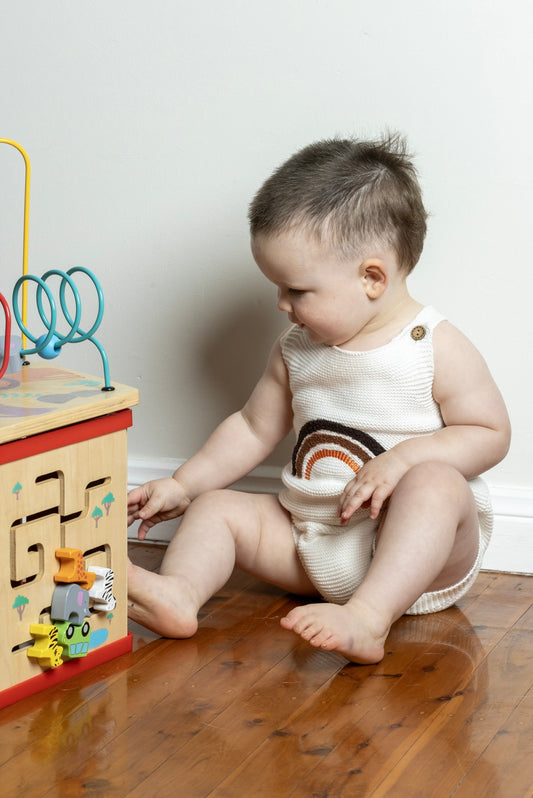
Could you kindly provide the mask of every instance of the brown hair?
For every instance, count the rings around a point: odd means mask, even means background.
[[[300,150],[279,167],[258,191],[249,208],[250,234],[275,235],[301,225],[320,240],[326,240],[346,257],[361,253],[362,249],[373,244],[386,244],[395,250],[400,268],[410,273],[421,255],[426,231],[426,213],[416,172],[404,138],[396,134],[390,134],[378,140],[335,139],[319,141]]]

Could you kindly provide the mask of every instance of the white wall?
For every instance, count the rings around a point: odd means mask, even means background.
[[[250,0],[94,0],[82,4],[61,0],[28,0],[5,5],[0,33],[0,136],[16,139],[27,149],[33,165],[29,270],[39,275],[51,266],[86,265],[98,274],[106,292],[107,314],[101,330],[115,380],[140,387],[141,399],[130,438],[131,458],[184,458],[191,454],[218,420],[242,403],[258,375],[273,338],[286,322],[275,308],[273,291],[258,273],[249,254],[246,215],[249,198],[269,172],[297,148],[314,139],[335,134],[373,135],[387,127],[405,132],[417,154],[431,220],[425,253],[410,282],[414,296],[438,306],[481,347],[508,401],[514,428],[513,451],[488,477],[498,493],[518,492],[530,505],[533,493],[531,399],[533,248],[530,227],[532,180],[531,30],[533,10],[529,0],[403,0],[271,0],[267,3]],[[22,160],[14,151],[0,145],[0,290],[9,295],[20,270]],[[72,346],[63,353],[61,363],[97,371],[100,363],[89,347]],[[270,461],[280,465],[289,451],[287,446]]]

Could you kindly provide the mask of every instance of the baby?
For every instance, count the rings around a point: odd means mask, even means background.
[[[244,407],[221,423],[198,452],[167,479],[152,481],[130,492],[128,523],[140,519],[138,538],[143,539],[154,524],[186,514],[165,555],[159,575],[129,564],[129,617],[167,637],[187,637],[196,633],[198,609],[227,581],[235,566],[287,591],[314,599],[293,609],[280,623],[316,647],[339,652],[358,664],[379,662],[392,624],[404,613],[429,613],[449,607],[469,589],[477,576],[491,534],[492,520],[488,491],[479,475],[504,458],[510,442],[510,426],[504,402],[481,355],[468,339],[431,306],[423,306],[409,295],[406,279],[420,257],[426,230],[426,217],[416,173],[402,138],[392,135],[377,141],[323,140],[304,148],[279,167],[260,189],[250,207],[251,248],[259,269],[277,288],[278,308],[287,314],[291,325],[275,342],[264,372]],[[251,494],[223,489],[252,471],[293,428],[297,439],[291,463],[283,469],[281,495]]]

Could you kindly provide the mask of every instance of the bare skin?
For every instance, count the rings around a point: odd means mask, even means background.
[[[226,583],[236,565],[243,570],[294,593],[310,596],[318,594],[300,564],[293,542],[290,518],[275,496],[249,494],[226,490],[205,492],[191,504],[176,534],[169,545],[160,569],[160,575],[151,573],[130,563],[128,573],[129,617],[163,635],[171,637],[190,637],[196,632],[198,611],[209,598]]]
[[[424,464],[411,470],[397,487],[381,527],[376,553],[364,582],[345,606],[316,602],[296,608],[280,621],[283,627],[299,635],[313,646],[336,651],[353,661],[361,663],[378,662],[384,655],[384,645],[392,624],[425,591],[453,585],[466,575],[476,559],[478,542],[478,522],[472,495],[464,479],[451,468],[437,464]],[[198,611],[208,598],[224,585],[236,565],[245,571],[296,594],[311,596],[318,595],[296,556],[289,516],[274,496],[246,494],[229,491],[213,491],[202,495],[192,504],[167,551],[158,576],[131,564],[129,574],[130,617],[166,637],[190,637],[196,632]],[[412,522],[413,501],[418,505],[418,524]],[[450,505],[458,513],[458,522],[449,514]],[[428,484],[438,485],[438,490],[428,490]]]
[[[434,333],[435,371],[434,392],[445,426],[432,435],[407,440],[365,464],[339,497],[339,523],[346,524],[361,505],[369,506],[372,519],[381,518],[375,555],[363,581],[345,606],[317,602],[294,608],[280,624],[316,647],[339,652],[354,662],[377,662],[384,656],[384,645],[392,624],[425,592],[454,585],[470,572],[478,553],[478,524],[473,496],[466,481],[496,464],[506,453],[509,442],[509,423],[503,400],[481,356],[469,341],[448,322],[440,323]],[[289,517],[276,497],[219,490],[239,479],[263,461],[292,427],[290,383],[277,341],[265,371],[244,408],[221,423],[203,447],[169,479],[150,482],[130,493],[128,523],[141,519],[138,535],[142,540],[156,522],[185,516],[165,555],[159,575],[129,564],[129,616],[166,637],[187,637],[196,633],[198,609],[226,582],[235,566],[298,595],[318,597],[298,558]],[[404,278],[391,251],[377,251],[361,262],[340,260],[333,251],[297,230],[274,237],[253,240],[252,251],[261,270],[278,288],[278,306],[316,342],[353,350],[372,349],[388,342],[415,317],[421,306],[409,296]]]
[[[391,498],[379,530],[376,552],[364,581],[345,605],[313,604],[295,608],[281,622],[282,626],[299,634],[313,646],[336,651],[358,663],[372,663],[380,661],[384,655],[384,645],[392,624],[411,606],[422,593],[454,585],[467,575],[476,560],[478,545],[478,524],[476,507],[470,489],[462,476],[451,468],[437,463],[427,463],[413,468],[401,479]],[[417,520],[413,523],[413,502],[417,508]],[[450,513],[450,503],[455,509]]]

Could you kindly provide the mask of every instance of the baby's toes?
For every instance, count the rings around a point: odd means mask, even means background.
[[[307,607],[296,607],[281,621],[283,627],[292,631],[301,636],[307,641],[321,630],[315,622],[312,614]]]
[[[332,639],[332,635],[329,629],[322,627],[310,638],[308,640],[309,643],[315,647],[319,648],[323,648],[329,650],[333,647]]]

